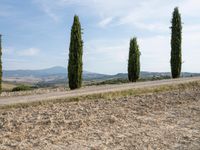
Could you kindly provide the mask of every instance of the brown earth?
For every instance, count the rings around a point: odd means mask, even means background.
[[[5,110],[0,110],[0,149],[20,149],[24,150],[31,149],[53,149],[57,150],[61,149],[84,150],[119,149],[128,149],[149,150],[153,149],[196,150],[200,149],[200,86],[195,86],[188,89],[172,91],[120,98],[109,100],[102,99],[94,100],[88,100],[76,102],[49,104],[42,106],[23,108],[16,108]]]

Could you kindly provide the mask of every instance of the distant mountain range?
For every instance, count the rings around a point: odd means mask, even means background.
[[[52,82],[61,81],[59,82],[67,81],[67,69],[63,67],[58,66],[54,67],[45,69],[37,70],[4,70],[3,73],[3,79],[6,81],[25,82]],[[85,81],[98,80],[105,80],[122,78],[125,79],[127,78],[127,74],[125,73],[121,73],[114,75],[109,75],[96,73],[85,71],[83,71],[83,78]],[[141,72],[141,77],[144,78],[161,77],[165,77],[168,76],[169,78],[171,74],[168,72]],[[184,77],[195,76],[200,76],[200,73],[189,73],[186,72],[182,73],[183,78]]]
[[[37,70],[4,70],[3,73],[3,77],[7,78],[8,77],[29,77],[27,76],[31,77],[29,76],[36,77],[45,77],[54,75],[65,76],[67,72],[67,70],[63,67],[52,67],[52,68]]]
[[[39,82],[43,81],[46,82],[58,80],[67,80],[67,69],[63,67],[57,66],[55,67],[45,69],[37,70],[3,70],[3,78],[5,81],[9,81],[30,82]],[[98,79],[107,78],[111,76],[109,75],[101,74],[89,72],[87,71],[83,71],[83,79],[86,80],[94,80]]]

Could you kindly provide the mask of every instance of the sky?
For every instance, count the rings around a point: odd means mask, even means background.
[[[183,43],[182,47],[183,55],[183,67],[182,71],[193,72],[200,72],[200,16],[199,12],[200,8],[200,1],[198,0],[108,0],[0,0],[0,32],[3,36],[2,42],[3,52],[3,70],[30,69],[38,69],[47,68],[55,66],[60,66],[67,67],[69,46],[70,32],[74,15],[78,15],[83,29],[84,52],[83,59],[83,64],[84,70],[98,73],[113,74],[127,72],[127,66],[130,38],[137,37],[141,53],[141,71],[170,72],[170,43],[171,33],[170,29],[173,9],[178,6],[182,17],[183,27]]]

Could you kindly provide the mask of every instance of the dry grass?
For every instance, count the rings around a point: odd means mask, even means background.
[[[172,85],[154,86],[156,87],[139,88],[127,90],[112,92],[102,93],[98,94],[94,94],[85,96],[81,96],[69,98],[57,99],[45,101],[41,101],[26,103],[20,103],[2,106],[0,106],[0,110],[1,109],[20,108],[35,107],[42,105],[54,104],[59,103],[72,102],[76,101],[93,100],[100,99],[111,100],[117,98],[121,98],[125,97],[132,96],[140,95],[150,93],[158,93],[175,90],[183,90],[192,88],[196,87],[200,87],[200,82],[198,81],[194,81],[196,82],[191,82],[183,84]]]
[[[3,91],[11,91],[15,86],[16,88],[16,85],[11,83],[4,82],[3,81],[2,86]]]

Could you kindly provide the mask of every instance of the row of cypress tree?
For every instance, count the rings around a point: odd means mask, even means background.
[[[71,31],[71,35],[69,51],[68,72],[69,85],[70,89],[75,89],[80,88],[82,84],[82,80],[83,62],[82,63],[83,48],[82,31],[81,26],[78,15],[74,15],[74,20]],[[176,78],[180,77],[181,72],[182,60],[182,52],[181,48],[182,40],[182,27],[181,16],[177,7],[174,10],[172,20],[172,24],[171,31],[172,29],[171,38],[171,58],[170,62],[171,66],[171,73],[173,78]],[[140,53],[136,38],[134,38],[130,40],[129,56],[128,63],[128,77],[129,81],[134,82],[135,82],[139,79],[140,73],[140,57],[141,53]],[[2,59],[1,61],[2,53],[2,38],[1,40],[2,35],[0,35],[0,92],[2,92]]]
[[[72,26],[69,52],[68,73],[69,85],[70,89],[76,89],[81,87],[82,81],[82,73],[83,69],[82,68],[83,64],[82,60],[83,50],[83,42],[82,38],[81,25],[78,16],[74,15],[74,22]],[[177,6],[174,10],[172,19],[171,24],[172,22],[171,33],[171,57],[170,61],[171,67],[171,73],[173,78],[177,78],[180,77],[181,72],[182,60],[182,52],[181,48],[182,40],[182,27],[181,16],[179,12],[178,7]],[[135,82],[139,79],[140,75],[140,55],[141,55],[137,41],[137,40],[136,36],[130,40],[129,56],[128,61],[128,78],[130,82]]]
[[[182,61],[182,51],[181,47],[182,43],[182,27],[181,16],[179,12],[178,8],[177,6],[174,10],[172,19],[171,24],[172,22],[171,33],[171,60],[170,58],[171,70],[172,78],[179,78],[181,73]],[[129,81],[134,82],[135,82],[139,79],[140,69],[140,54],[139,47],[137,43],[137,39],[135,38],[134,38],[130,40],[129,58],[128,63],[128,77]]]

